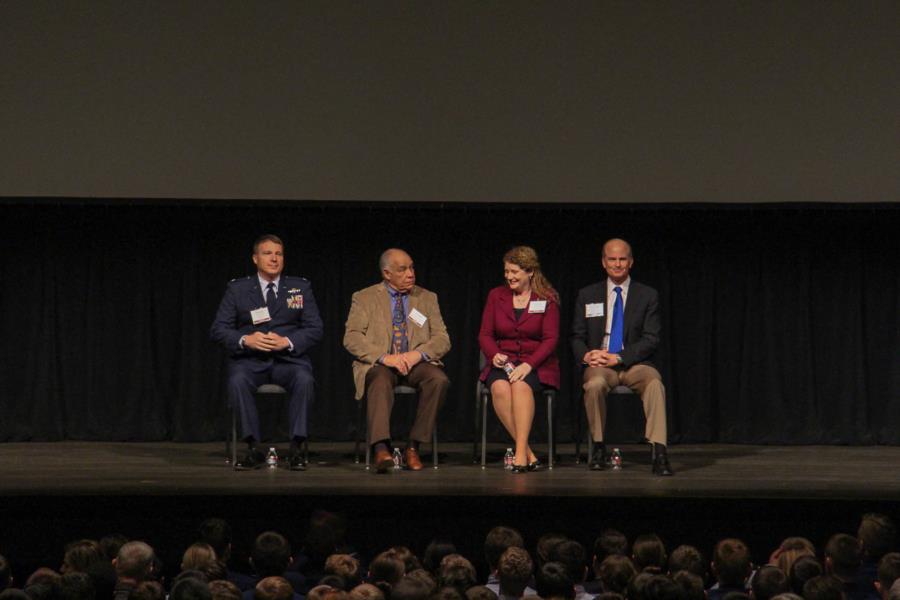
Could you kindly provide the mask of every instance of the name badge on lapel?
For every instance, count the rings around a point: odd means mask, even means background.
[[[546,310],[547,300],[538,300],[529,302],[528,313],[532,314],[539,313],[544,313]]]
[[[254,325],[256,325],[270,321],[271,319],[269,312],[268,307],[262,307],[257,309],[250,311],[251,318]]]
[[[604,305],[601,303],[589,303],[585,305],[585,317],[589,318],[604,317]]]
[[[286,300],[288,309],[303,309],[303,294],[294,294],[288,296]]]
[[[408,318],[421,328],[423,327],[427,319],[427,317],[420,312],[414,307],[409,313]]]

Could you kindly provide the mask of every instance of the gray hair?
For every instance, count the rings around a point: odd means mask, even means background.
[[[142,579],[148,575],[155,557],[154,551],[152,547],[144,542],[140,541],[132,541],[123,545],[119,551],[116,560],[116,570],[118,575],[138,579]]]

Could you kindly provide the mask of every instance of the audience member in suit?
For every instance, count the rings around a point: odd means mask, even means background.
[[[630,245],[622,239],[611,239],[603,245],[602,263],[607,275],[606,279],[581,289],[577,296],[573,319],[571,342],[575,357],[583,366],[584,403],[591,435],[595,445],[589,466],[594,470],[603,470],[607,463],[604,436],[606,413],[606,398],[610,390],[619,385],[625,385],[640,394],[646,417],[645,436],[652,445],[654,459],[652,469],[656,475],[673,475],[666,452],[667,436],[665,391],[660,374],[652,362],[659,342],[661,325],[657,290],[631,279],[630,272],[634,262]]]
[[[499,419],[515,442],[514,471],[520,473],[537,469],[541,465],[528,443],[535,409],[535,397],[539,396],[545,386],[558,388],[560,381],[559,364],[555,352],[559,336],[559,296],[543,273],[536,252],[528,246],[518,246],[507,252],[503,258],[505,285],[494,288],[489,292],[483,312],[479,335],[479,345],[488,363],[481,372],[481,381],[490,388],[494,409]]]
[[[291,448],[288,463],[291,470],[306,470],[300,447],[307,435],[307,415],[314,396],[314,381],[309,351],[322,340],[323,327],[310,282],[304,278],[283,275],[284,261],[284,244],[276,235],[263,235],[254,243],[252,259],[257,269],[257,275],[231,281],[220,304],[210,332],[212,340],[221,344],[229,354],[226,386],[229,402],[240,415],[242,437],[248,444],[247,454],[237,463],[236,468],[249,469],[261,466],[265,458],[255,444],[260,441],[260,428],[254,395],[256,388],[265,383],[273,383],[284,387],[289,397],[289,433],[291,437]]]
[[[234,581],[242,590],[244,600],[253,600],[255,594],[259,594],[260,584],[268,578],[275,578],[282,579],[288,582],[293,590],[294,600],[298,600],[306,588],[304,576],[296,571],[289,570],[292,560],[291,545],[283,535],[273,531],[267,531],[257,536],[251,550],[250,563],[255,573],[255,577],[249,577],[241,581]],[[278,581],[269,581],[264,587],[264,594],[269,592],[278,593]]]
[[[376,472],[387,473],[393,464],[391,453],[390,417],[394,399],[393,388],[400,383],[418,389],[418,407],[415,420],[403,456],[403,465],[410,470],[422,470],[422,464],[418,451],[420,443],[430,441],[438,412],[446,397],[449,381],[442,368],[441,358],[450,350],[451,344],[440,310],[437,295],[417,285],[413,259],[402,249],[388,249],[381,255],[379,263],[382,281],[353,294],[344,337],[344,346],[354,356],[353,369],[357,401],[366,396],[368,435],[373,447]]]
[[[750,552],[746,545],[740,540],[732,538],[728,538],[719,541],[715,546],[711,566],[712,576],[718,581],[708,591],[708,600],[721,600],[730,592],[738,592],[746,595],[746,583],[752,572],[752,566]]]

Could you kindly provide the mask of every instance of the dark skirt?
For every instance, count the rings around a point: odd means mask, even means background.
[[[544,388],[540,382],[536,370],[532,368],[532,371],[524,378],[524,382],[528,384],[532,389],[535,400],[539,399]],[[488,373],[484,384],[489,389],[493,382],[500,380],[504,381],[508,381],[508,377],[506,373],[503,369],[492,367]]]

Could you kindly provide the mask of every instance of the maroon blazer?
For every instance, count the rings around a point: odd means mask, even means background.
[[[548,298],[545,313],[529,313],[527,307],[518,322],[513,311],[513,293],[506,285],[493,288],[488,295],[482,317],[479,335],[479,343],[481,350],[487,359],[487,363],[479,378],[484,381],[492,367],[491,360],[498,352],[508,355],[513,363],[526,362],[535,370],[541,383],[558,389],[560,385],[560,374],[559,363],[555,351],[559,336],[559,322],[560,316],[558,303]],[[532,290],[531,301],[540,299]]]

